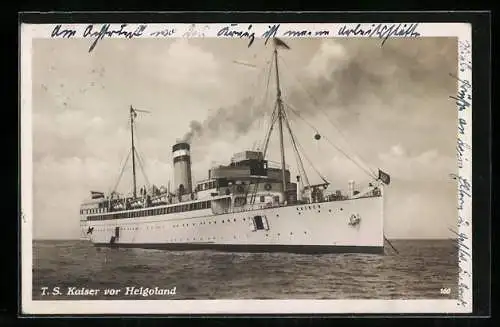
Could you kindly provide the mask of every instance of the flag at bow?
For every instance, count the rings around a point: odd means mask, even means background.
[[[390,183],[390,175],[386,173],[379,169],[379,175],[378,179],[382,181],[384,184],[389,185]]]
[[[281,47],[289,50],[290,48],[285,42],[278,38],[274,38],[274,44],[276,48]]]

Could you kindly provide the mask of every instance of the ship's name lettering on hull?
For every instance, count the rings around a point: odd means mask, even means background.
[[[366,28],[362,27],[362,24],[358,24],[353,28],[351,28],[346,25],[343,26],[339,29],[337,34],[340,36],[354,36],[373,37],[377,37],[383,40],[382,41],[381,45],[384,45],[388,38],[396,36],[397,37],[418,37],[422,34],[416,31],[419,24],[415,23],[413,24],[372,24]]]

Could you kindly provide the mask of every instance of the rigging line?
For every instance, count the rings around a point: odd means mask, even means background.
[[[151,184],[150,184],[148,179],[145,173],[144,167],[143,166],[143,162],[141,157],[138,152],[137,154],[138,162],[141,170],[145,179],[146,184],[147,188],[150,188]]]
[[[264,139],[264,148],[262,152],[262,156],[264,160],[266,155],[266,154],[272,132],[274,128],[275,123],[278,117],[277,110],[278,106],[278,102],[276,102],[271,116],[271,120],[269,128],[266,132],[266,135]],[[252,206],[255,202],[256,196],[256,194],[258,190],[258,185],[260,184],[260,180],[258,180],[255,184],[254,190],[251,197],[251,202]]]
[[[256,81],[257,79],[257,84],[255,85],[256,89],[259,89],[260,87],[261,78],[265,71],[265,69],[260,69],[259,73],[257,76]],[[252,101],[250,107],[252,110],[256,107],[257,103],[257,97],[255,93],[253,97],[252,96]]]
[[[263,153],[265,152],[265,146],[270,135],[271,134],[276,117],[275,116],[275,108],[274,108],[269,118],[269,127],[268,125],[265,129],[265,134],[262,140],[261,145],[262,146],[264,146],[262,149]]]
[[[299,176],[300,174],[300,169],[302,169],[305,181],[308,185],[310,185],[309,180],[307,174],[303,165],[303,161],[301,159],[296,140],[295,136],[292,131],[289,119],[288,118],[286,111],[283,110],[284,118],[286,125],[287,129],[288,129],[296,157],[298,161],[299,169]]]
[[[361,165],[357,161],[352,158],[344,151],[339,147],[329,140],[326,136],[322,136],[326,141],[336,149],[360,168],[363,172],[367,173],[369,177],[377,178],[375,174]],[[316,131],[316,129],[305,120],[297,111],[293,109],[290,105],[286,104],[291,110],[291,112],[304,121],[309,125]]]
[[[136,144],[135,149],[135,153],[137,157],[140,167],[141,171],[146,182],[147,187],[149,188],[150,186],[150,184],[144,169],[143,164],[142,158],[138,149],[140,148],[139,145],[139,135],[137,131],[137,128],[134,124],[134,131],[136,136],[135,139]]]
[[[312,163],[312,162],[308,157],[305,152],[305,151],[299,142],[295,139],[296,144],[302,149],[302,152],[304,156],[309,163],[310,165],[324,182],[327,182],[327,180],[316,168]],[[287,118],[284,120],[288,122],[288,118]],[[286,117],[286,112],[285,115]]]
[[[120,182],[126,167],[128,161],[130,157],[130,154],[131,150],[129,149],[127,149],[127,153],[124,161],[119,161],[124,163],[121,166],[121,171],[113,189],[112,188],[111,192],[116,192],[116,190]],[[125,130],[128,130],[130,127],[130,117],[128,117],[125,122]]]
[[[296,76],[292,73],[290,73],[294,79],[297,83],[302,89],[312,100],[315,107],[324,114],[330,124],[338,131],[341,136],[346,142],[348,145],[349,143],[348,141],[347,143],[347,138],[338,126],[333,121],[330,117],[320,106],[318,102],[314,96],[305,88]],[[363,160],[360,155],[356,153],[353,146],[351,144],[352,151],[354,156],[358,157],[358,160],[366,166],[364,167],[370,170],[374,175],[374,173],[366,163],[365,165],[366,160]],[[291,72],[285,60],[280,56],[277,57],[283,62],[283,63],[286,68]]]
[[[266,84],[266,88],[264,94],[264,96],[260,104],[261,106],[265,106],[266,103],[269,96],[269,88],[271,75],[272,71],[273,63],[272,57],[271,56],[270,64],[268,67],[268,71]],[[274,119],[271,115],[271,123],[273,123]],[[264,126],[266,131],[267,131],[269,127]],[[272,115],[274,115],[274,108],[273,111]],[[264,112],[264,116],[268,116],[265,114]],[[262,145],[263,144],[260,144],[260,148]]]
[[[329,140],[326,136],[322,135],[323,138],[331,145],[340,152],[347,158],[350,160],[371,177],[376,178],[377,178],[375,173],[366,167],[364,167],[358,162],[339,147]],[[317,129],[300,115],[297,110],[287,103],[284,104],[291,110],[292,114],[293,113],[299,118],[301,119],[308,124],[311,128],[317,132]]]
[[[115,193],[121,179],[125,170],[126,165],[130,157],[131,151],[130,149],[126,157],[126,158],[122,167],[118,178],[116,183],[115,184],[114,188],[112,189],[112,193]]]
[[[290,127],[287,123],[287,128],[291,137],[294,150],[295,158],[297,162],[299,175],[302,179],[303,176],[305,185],[309,186],[310,185],[307,174],[303,166],[303,162],[302,161],[297,147],[294,139],[294,135],[293,135]]]
[[[265,158],[267,152],[270,139],[270,137],[274,128],[275,123],[276,121],[279,117],[277,110],[279,110],[278,107],[278,102],[275,103],[275,109],[274,107],[272,118],[271,125],[266,136],[263,154],[264,159]]]
[[[303,183],[305,183],[305,185],[310,186],[310,182],[302,160],[300,155],[299,150],[296,144],[296,142],[294,139],[294,146],[297,159],[298,159],[299,171],[301,171],[304,179]]]
[[[266,90],[265,94],[264,99],[263,101],[267,100],[267,98],[269,95],[269,89],[270,81],[272,73],[273,61],[272,59],[274,55],[274,53],[273,53],[270,59],[270,64],[268,68],[268,72],[266,84]]]
[[[269,91],[269,82],[271,74],[271,66],[269,66],[267,76],[266,88],[261,101],[257,101],[257,95],[254,95],[251,99],[250,111],[253,113],[254,110],[259,106],[263,106],[267,99]],[[256,89],[260,89],[261,79],[262,76],[265,72],[265,67],[263,67],[260,71],[257,77],[257,82]],[[272,59],[271,62],[272,64]]]

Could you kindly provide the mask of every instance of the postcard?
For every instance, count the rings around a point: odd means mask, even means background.
[[[206,23],[152,23],[89,24],[20,24],[21,85],[22,277],[22,312],[26,314],[278,314],[469,313],[472,309],[472,96],[471,25],[464,23]]]

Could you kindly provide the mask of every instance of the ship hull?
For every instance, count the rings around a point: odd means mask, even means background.
[[[384,254],[384,246],[341,246],[319,245],[294,245],[272,244],[225,244],[207,243],[203,244],[199,243],[146,243],[142,244],[134,243],[122,243],[118,244],[102,243],[94,243],[95,247],[122,248],[132,248],[149,249],[171,251],[190,251],[211,250],[220,252],[261,253],[285,253],[308,254],[343,253],[355,253],[378,254]]]
[[[281,252],[304,253],[334,253],[345,252],[368,253],[383,253],[384,244],[383,227],[383,196],[292,206],[265,208],[215,215],[208,209],[196,212],[196,216],[189,212],[137,218],[115,219],[95,221],[89,220],[81,220],[82,239],[90,240],[96,246],[158,249],[175,251],[208,250],[231,252]],[[257,215],[261,217],[264,223],[256,227],[254,219]]]

